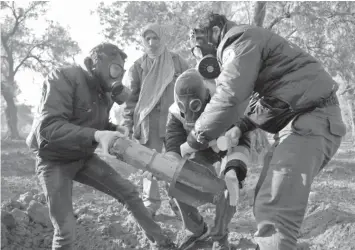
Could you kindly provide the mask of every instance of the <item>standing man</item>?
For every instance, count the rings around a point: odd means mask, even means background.
[[[129,87],[132,92],[131,96],[124,106],[124,118],[123,125],[128,128],[130,134],[143,145],[156,151],[161,153],[163,148],[169,106],[174,102],[174,85],[177,77],[188,68],[186,61],[182,59],[179,55],[168,50],[166,46],[166,35],[163,27],[158,24],[148,24],[143,30],[141,35],[145,51],[145,54],[135,62],[129,70],[125,85]],[[145,205],[151,212],[154,217],[161,204],[158,183],[156,179],[149,173],[145,173],[146,178],[143,179],[143,200]],[[176,212],[176,207],[172,199],[170,203],[174,212]]]
[[[234,111],[234,107],[253,97],[242,123],[228,131],[227,135],[236,139],[246,132],[258,127],[275,135],[275,143],[265,159],[264,166],[255,191],[254,213],[257,224],[255,239],[260,250],[291,250],[296,249],[298,235],[305,213],[311,186],[315,177],[326,165],[337,151],[346,132],[336,94],[338,88],[337,84],[316,59],[285,39],[267,29],[246,25],[239,25],[226,19],[223,15],[209,13],[193,31],[191,38],[194,54],[205,56],[214,50],[216,56],[214,65],[221,66],[219,75],[216,81],[216,92],[197,121],[193,130],[188,137],[188,145],[182,155],[207,148],[209,141],[215,139],[229,128],[237,115]],[[201,60],[200,69],[207,68],[206,61]]]
[[[104,154],[108,155],[108,150],[113,140],[119,137],[127,136],[128,133],[122,133],[115,130],[125,131],[124,129],[109,122],[109,112],[112,105],[112,99],[121,104],[129,97],[129,91],[122,86],[122,79],[126,54],[113,44],[104,43],[93,48],[89,57],[85,58],[86,71],[79,66],[74,66],[56,69],[49,74],[43,84],[42,97],[33,124],[32,129],[26,141],[28,145],[36,155],[36,171],[43,189],[49,209],[49,213],[54,229],[54,234],[52,246],[52,250],[67,249],[73,249],[73,244],[75,240],[75,220],[73,212],[72,195],[72,185],[74,180],[93,187],[115,198],[120,202],[126,205],[144,231],[149,240],[156,243],[153,248],[169,249],[173,246],[162,231],[158,224],[154,222],[144,205],[134,185],[122,177],[110,166],[98,156],[94,152],[99,144],[102,148]]]

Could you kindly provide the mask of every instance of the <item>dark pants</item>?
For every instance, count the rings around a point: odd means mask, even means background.
[[[257,224],[257,231],[255,239],[261,250],[296,250],[297,238],[305,214],[312,183],[317,174],[323,169],[332,158],[339,148],[342,138],[345,133],[345,127],[342,121],[341,113],[338,106],[330,106],[325,108],[318,108],[313,112],[300,116],[296,119],[280,132],[278,137],[275,137],[275,143],[266,156],[265,161],[255,192],[254,214]]]
[[[152,218],[150,214],[145,207],[134,185],[127,180],[123,178],[110,166],[95,154],[86,160],[81,160],[69,163],[63,163],[46,161],[37,157],[37,173],[47,201],[49,209],[49,213],[54,229],[54,233],[52,249],[73,249],[73,243],[75,239],[75,225],[76,223],[73,212],[72,193],[73,180],[88,185],[113,197],[121,203],[125,204],[127,208],[133,215],[149,239],[158,243],[165,240],[160,227]]]
[[[234,215],[236,211],[236,206],[229,206],[229,196],[225,197],[226,196],[222,195],[217,203],[216,208],[216,212],[213,226],[211,229],[210,236],[212,240],[217,241],[222,239],[228,235],[229,231],[228,226]],[[200,214],[197,208],[178,201],[177,201],[181,214],[185,228],[193,234],[195,235],[199,235],[203,232],[204,226],[204,219]],[[188,159],[204,165],[207,167],[218,176],[216,170],[215,165],[221,161],[220,157],[210,149],[208,149],[203,151],[199,151],[191,155],[192,156]]]

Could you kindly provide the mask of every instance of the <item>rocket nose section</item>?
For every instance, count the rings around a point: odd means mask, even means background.
[[[226,187],[225,180],[218,178],[217,174],[205,166],[192,161],[187,160],[178,173],[176,173],[174,180],[170,186],[169,194],[178,200],[185,203],[196,207],[208,203],[216,203],[218,199],[219,195],[223,194]],[[212,165],[210,169],[213,169]]]

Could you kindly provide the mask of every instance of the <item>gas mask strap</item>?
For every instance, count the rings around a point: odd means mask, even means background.
[[[220,44],[221,41],[224,36],[225,36],[227,27],[227,23],[224,24],[222,29],[218,40],[218,44]]]

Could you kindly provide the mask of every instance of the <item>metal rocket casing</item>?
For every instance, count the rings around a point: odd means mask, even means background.
[[[110,150],[110,154],[114,155],[118,159],[136,168],[151,172],[156,177],[169,183],[170,184],[169,193],[171,196],[182,202],[196,207],[208,203],[216,203],[219,196],[224,194],[226,187],[225,181],[219,178],[210,170],[204,166],[195,162],[183,159],[179,160],[166,156],[135,142],[128,139],[118,138],[113,144]]]

